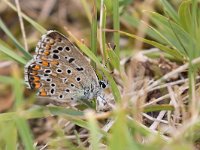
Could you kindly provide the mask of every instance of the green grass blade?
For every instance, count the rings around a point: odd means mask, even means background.
[[[97,52],[97,12],[96,3],[94,0],[94,3],[92,17],[91,32],[91,50],[96,56]]]
[[[4,123],[4,126],[6,126],[6,130],[5,128],[6,132],[5,138],[6,144],[6,150],[13,150],[17,149],[17,144],[18,146],[17,141],[18,136],[17,138],[17,132],[15,124],[14,125],[13,121],[11,121],[9,122]]]
[[[11,77],[4,76],[0,76],[0,83],[7,84],[13,84],[15,81],[16,80]]]
[[[133,138],[130,134],[130,132],[127,125],[127,121],[125,112],[121,110],[122,111],[117,112],[116,117],[116,118],[115,122],[111,130],[111,134],[112,132],[109,142],[109,150],[139,150],[139,148]]]
[[[0,122],[10,121],[14,119],[14,116],[16,116],[16,112],[9,112],[7,113],[1,113],[0,116]]]
[[[132,38],[142,41],[145,43],[152,45],[156,47],[165,52],[174,57],[178,60],[183,61],[184,59],[183,55],[176,50],[177,49],[170,48],[157,42],[150,40],[145,39],[137,36],[133,34],[128,33],[123,31],[115,31],[118,32],[123,35],[125,35]],[[113,32],[113,30],[106,30],[109,32]]]
[[[101,64],[97,57],[96,56],[86,45],[81,42],[74,36],[73,35],[70,31],[67,31],[70,37],[72,37],[72,38],[80,49],[81,49],[84,54],[85,54],[93,61],[99,66],[101,66]]]
[[[170,46],[175,47],[176,49],[187,57],[188,57],[188,53],[189,55],[192,51],[191,50],[191,46],[193,50],[193,46],[195,42],[193,37],[185,31],[182,27],[175,23],[171,21],[167,18],[161,15],[156,13],[152,13],[152,18],[155,23],[161,25],[163,29],[162,30],[163,35],[166,37],[169,42]]]
[[[74,117],[72,116],[77,117],[82,117],[83,116],[83,112],[81,111],[76,110],[72,109],[68,109],[63,107],[59,107],[51,106],[53,107],[48,107],[48,110],[54,115],[59,115],[63,114],[68,115]]]
[[[193,35],[192,33],[193,37],[197,36],[195,35],[199,33],[196,33],[196,31],[197,27],[198,29],[197,21],[198,23],[197,18],[197,12],[199,8],[198,3],[199,5],[198,0],[192,0],[191,13],[192,20],[190,21],[192,21],[191,24],[191,28],[193,32],[192,31]]]
[[[120,60],[116,54],[113,50],[109,48],[107,51],[109,59],[110,59],[110,62],[113,67],[119,71],[120,69]]]
[[[71,109],[67,109],[63,107],[55,107],[57,106],[45,107],[38,106],[31,109],[27,110],[25,110],[20,112],[21,114],[20,114],[23,118],[28,119],[32,119],[46,117],[54,115],[66,116],[67,117],[74,119],[83,117],[83,112]],[[7,112],[9,113],[1,113],[0,116],[0,122],[10,121],[15,119],[15,115],[16,116],[20,115],[18,114],[19,112]]]
[[[85,115],[88,121],[88,125],[90,133],[90,140],[91,148],[95,150],[99,150],[99,141],[97,137],[100,135],[99,130],[99,128],[97,122],[95,118],[95,116],[94,112],[90,111],[85,113],[87,114]]]
[[[163,110],[172,111],[175,109],[174,106],[170,105],[166,105],[162,104],[164,105],[158,105],[148,106],[144,108],[144,112],[147,113],[148,112],[161,111]]]
[[[21,107],[24,102],[23,92],[24,90],[24,85],[21,84],[21,80],[15,77],[14,76],[15,81],[12,85],[13,89],[13,92],[15,96],[16,101],[15,99],[15,105],[16,109]]]
[[[90,23],[91,25],[92,23],[92,16],[90,12],[90,8],[89,5],[86,0],[81,0],[81,2],[85,11],[87,17]]]
[[[35,21],[23,13],[21,13],[22,17],[34,27],[36,28],[34,29],[38,29],[36,30],[41,31],[39,32],[43,34],[47,32],[46,29],[39,24]],[[17,8],[11,3],[7,0],[3,0],[10,8],[17,12]]]
[[[190,10],[191,0],[185,0],[187,1],[183,1],[181,4],[179,8],[178,13],[180,20],[180,24],[184,29],[185,30],[189,33],[191,32],[191,19],[192,21],[191,16]]]
[[[83,112],[81,111],[76,110],[72,109],[68,109],[63,107],[52,106],[46,107],[38,106],[36,107],[35,107],[29,110],[23,111],[23,118],[27,119],[31,119],[44,117],[53,116],[51,115],[59,116],[63,116],[71,118],[78,118],[83,117]],[[2,116],[2,119],[4,119],[4,116]]]
[[[26,150],[35,150],[34,146],[33,146],[34,144],[32,135],[28,124],[24,118],[19,117],[15,117],[15,121],[17,128],[19,132],[20,137],[23,142],[23,146],[24,145]]]
[[[106,35],[105,31],[102,30],[102,45],[103,53],[104,55],[103,56],[105,61],[105,63],[108,57],[107,51],[106,48]],[[105,5],[104,5],[103,9],[102,24],[102,29],[106,28],[106,21],[107,11]]]
[[[137,18],[127,13],[124,13],[122,16],[123,20],[127,22],[130,26],[135,28],[139,28],[139,25],[144,22],[142,22]],[[151,29],[153,28],[147,28],[146,33],[146,34],[155,40],[161,43],[166,43],[166,41],[161,38],[160,35],[159,35],[153,30]],[[147,13],[145,10],[144,13]]]
[[[2,52],[14,60],[15,60],[20,63],[24,65],[25,65],[27,61],[25,60],[20,56],[13,51],[9,49],[9,48],[4,46],[4,45],[1,44],[1,41],[0,43],[0,51]]]
[[[88,122],[82,119],[80,119],[76,117],[70,117],[72,118],[67,117],[67,119],[68,119],[75,124],[79,126],[88,130],[90,130],[89,125],[88,127]],[[107,136],[108,135],[105,131],[98,129],[101,131],[98,131],[102,134],[101,135]],[[98,140],[102,138],[100,138],[98,137],[100,136],[96,137]]]
[[[169,23],[169,19],[157,13],[153,12],[151,14],[151,19],[153,22],[154,23],[158,26],[158,29],[156,29],[161,31],[159,32],[163,34],[159,34],[162,35],[167,43],[168,44],[173,47],[175,47],[179,50],[183,52],[185,51],[183,50],[181,45],[177,40],[175,35]]]
[[[0,17],[0,27],[6,34],[13,42],[18,49],[24,54],[27,59],[27,60],[32,58],[31,54],[28,53],[24,48],[17,40],[12,34],[9,30],[4,23]]]
[[[109,72],[103,69],[104,70],[102,70],[105,75],[107,78],[109,82],[109,84],[112,90],[112,92],[114,96],[116,102],[120,102],[121,100],[121,95],[117,86],[115,82]]]
[[[113,29],[116,30],[120,30],[120,26],[119,13],[119,2],[120,1],[116,0],[111,1],[113,2]],[[120,46],[119,44],[120,34],[116,32],[114,34],[114,43],[116,46],[116,53],[119,58],[120,56]]]
[[[179,18],[177,13],[171,5],[167,0],[161,0],[161,2],[163,6],[165,11],[168,15],[170,17],[176,22],[178,22]]]

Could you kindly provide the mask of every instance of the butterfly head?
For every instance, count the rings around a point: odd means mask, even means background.
[[[108,82],[103,80],[100,80],[99,83],[100,88],[103,89],[104,89],[108,87]]]

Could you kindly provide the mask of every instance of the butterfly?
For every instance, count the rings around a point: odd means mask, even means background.
[[[42,39],[36,45],[36,52],[32,59],[26,65],[24,71],[25,77],[25,81],[29,88],[32,89],[37,90],[37,96],[42,97],[53,99],[53,103],[58,104],[75,102],[80,101],[88,101],[102,97],[102,90],[107,87],[107,82],[99,80],[94,70],[86,58],[74,44],[66,37],[62,34],[54,30],[50,30],[40,38]]]

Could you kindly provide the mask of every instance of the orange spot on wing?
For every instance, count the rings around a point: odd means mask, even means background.
[[[35,65],[32,69],[37,71],[38,69],[39,71],[40,67],[39,65]]]
[[[47,50],[43,52],[45,53],[44,54],[47,56],[51,53]]]
[[[34,80],[34,82],[36,82],[40,80],[40,77],[36,76],[33,76]]]
[[[50,62],[52,63],[50,64],[57,65],[59,64],[59,62],[55,60]]]
[[[47,92],[43,89],[41,89],[39,95],[42,96],[47,96]]]
[[[34,82],[35,86],[34,87],[35,89],[39,89],[41,85],[39,82]]]
[[[46,67],[50,65],[49,64],[47,61],[42,61],[42,65]]]
[[[42,56],[41,59],[42,60],[46,61],[48,59],[46,57]]]
[[[45,48],[46,50],[50,50],[51,48],[51,47],[48,43]]]

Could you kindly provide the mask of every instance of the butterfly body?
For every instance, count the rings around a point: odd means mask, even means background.
[[[53,99],[58,102],[71,102],[69,101],[75,102],[79,100],[90,100],[96,98],[102,94],[102,88],[97,77],[95,72],[90,64],[85,57],[74,44],[69,41],[65,36],[60,33],[56,31],[51,30],[46,33],[48,34],[43,35],[41,39],[38,43],[36,47],[36,53],[33,58],[33,59],[29,61],[25,67],[25,81],[29,88],[38,90],[38,96],[45,97]]]

